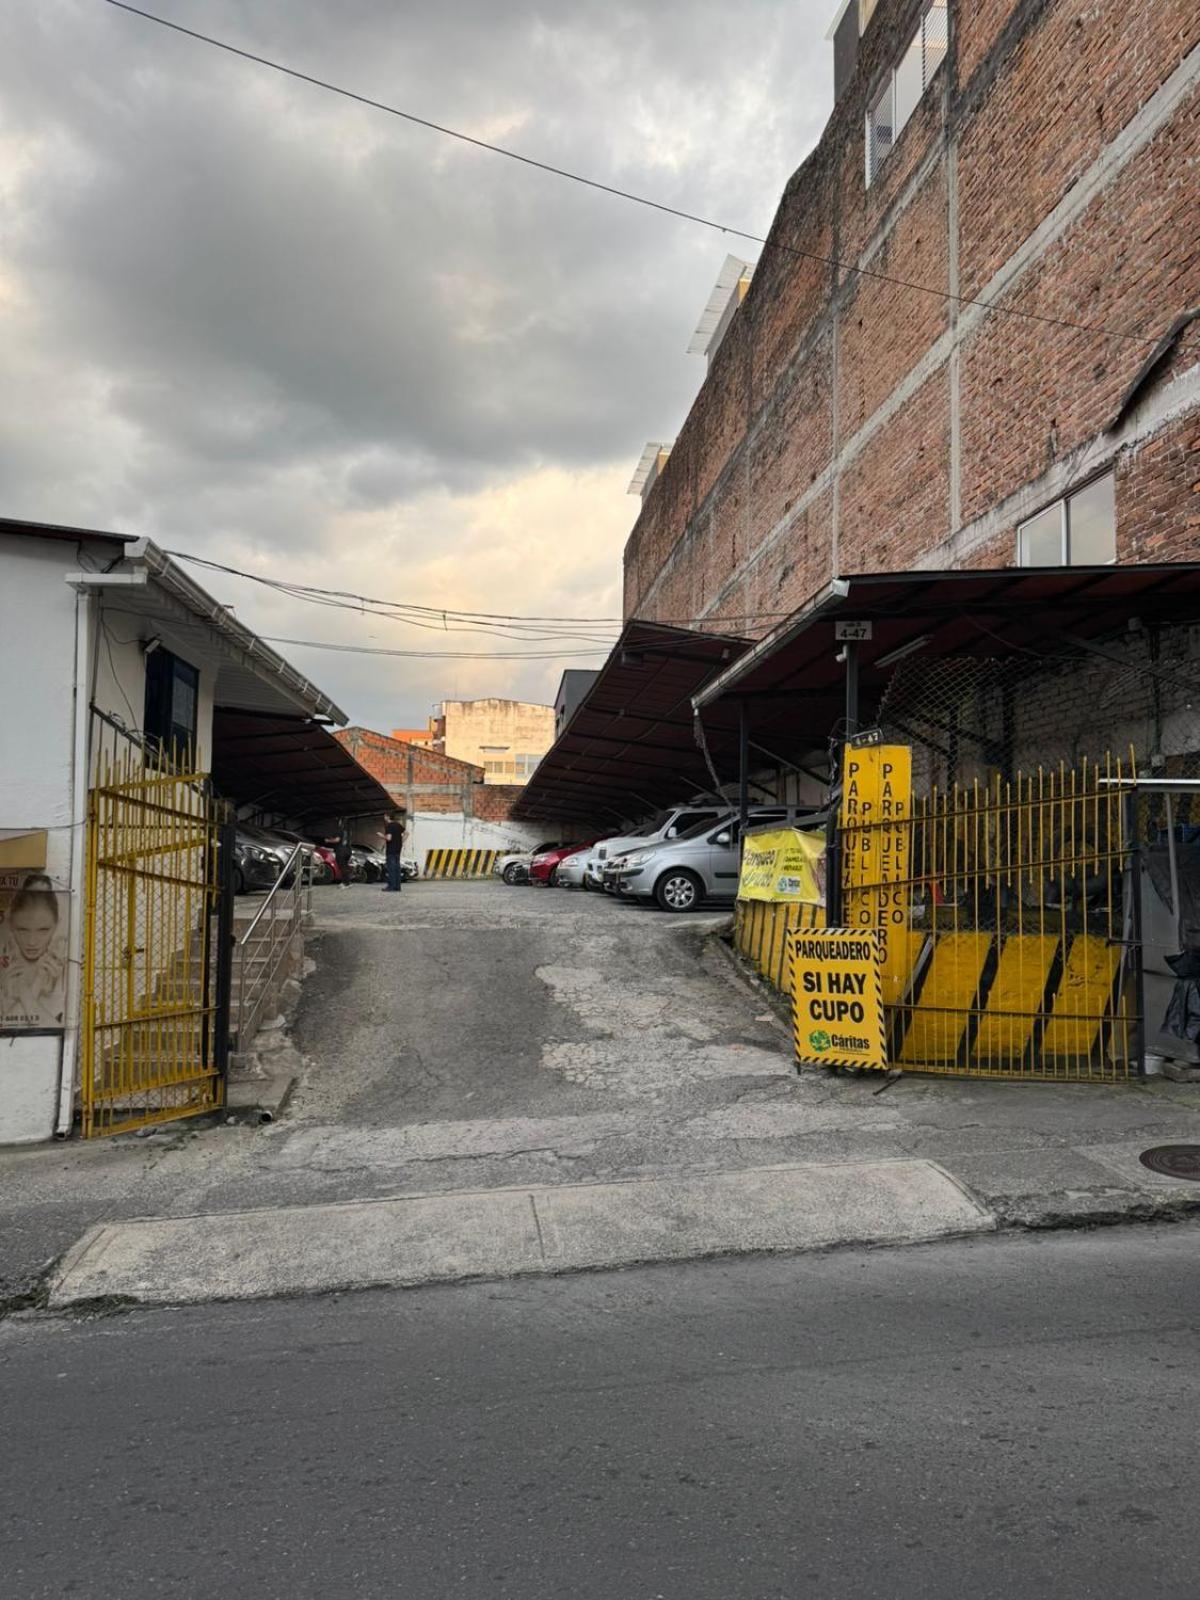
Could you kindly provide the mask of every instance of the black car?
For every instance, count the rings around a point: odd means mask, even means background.
[[[271,889],[279,877],[281,865],[278,853],[268,848],[256,837],[239,829],[237,833],[234,848],[234,891],[239,894],[247,892]]]

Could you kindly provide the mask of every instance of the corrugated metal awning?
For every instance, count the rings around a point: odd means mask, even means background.
[[[634,620],[626,624],[613,651],[564,730],[539,765],[513,810],[514,821],[570,820],[606,826],[714,786],[695,734],[691,698],[704,681],[750,648],[748,640]],[[736,710],[704,719],[708,737],[722,743],[736,736]]]
[[[308,719],[258,714],[218,707],[214,712],[212,769],[214,782],[221,792],[240,804],[291,817],[302,823],[341,815],[354,816],[377,815],[398,806],[387,791],[324,726]]]
[[[845,668],[838,658],[837,622],[870,621],[873,637],[857,646],[863,720],[869,717],[900,658],[1058,656],[1132,624],[1149,626],[1200,621],[1200,564],[1173,564],[1050,568],[1011,568],[854,575],[836,580],[727,668],[718,672],[695,693],[694,705],[706,721],[724,705],[743,699],[753,706],[753,727],[791,752],[823,746],[843,716]]]

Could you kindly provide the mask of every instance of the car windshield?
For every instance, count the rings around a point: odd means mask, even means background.
[[[684,832],[676,836],[674,843],[702,836],[722,823],[727,823],[733,819],[733,812],[726,816],[710,817],[706,820],[702,820]]]
[[[630,830],[626,837],[633,838],[639,838],[649,836],[660,832],[665,829],[674,813],[670,810],[662,810],[636,828]]]

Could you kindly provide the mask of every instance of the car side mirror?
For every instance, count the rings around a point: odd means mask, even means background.
[[[671,826],[667,831],[665,835],[665,839],[672,839],[677,836],[678,830],[677,826]]]
[[[723,847],[731,845],[732,841],[732,833],[728,830],[723,830],[714,837],[714,843]]]

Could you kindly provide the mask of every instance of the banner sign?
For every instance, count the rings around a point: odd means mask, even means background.
[[[875,929],[879,936],[881,969],[886,1003],[893,1005],[902,1000],[911,969],[908,942],[911,902],[909,818],[912,804],[911,747],[898,745],[846,746],[843,759],[842,838],[843,853],[844,921],[859,931]]]
[[[823,1065],[884,1070],[888,1067],[878,934],[874,930],[842,929],[795,929],[792,935],[793,1021],[796,1056],[799,1060]]]
[[[51,880],[44,873],[6,869],[0,870],[0,1030],[41,1030],[62,1027],[65,1001],[66,955],[66,933],[69,910],[69,895],[53,888]]]
[[[786,828],[747,834],[744,839],[738,895],[740,899],[774,902],[825,904],[825,837],[823,833]]]

